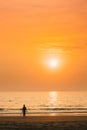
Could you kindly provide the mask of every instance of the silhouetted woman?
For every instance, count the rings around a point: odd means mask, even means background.
[[[26,111],[27,109],[25,105],[24,104],[22,110],[23,114],[24,118],[26,115]]]

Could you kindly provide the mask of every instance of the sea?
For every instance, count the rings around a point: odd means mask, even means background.
[[[85,91],[74,92],[68,91],[51,91],[47,92],[0,92],[0,116],[10,116],[12,115],[17,116],[15,115],[21,116],[22,114],[22,108],[24,104],[26,105],[27,109],[27,116],[30,115],[60,115],[64,114],[71,115],[69,114],[77,115],[75,114],[82,115],[87,115],[87,91],[83,92]]]

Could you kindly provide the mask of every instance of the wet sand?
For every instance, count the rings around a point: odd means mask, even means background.
[[[11,117],[3,116],[1,117],[0,118],[0,130],[87,130],[87,116],[33,116],[23,117],[13,116]]]

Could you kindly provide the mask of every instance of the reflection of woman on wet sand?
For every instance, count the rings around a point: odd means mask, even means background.
[[[25,105],[23,105],[22,111],[24,118],[26,115],[26,111],[27,109]]]

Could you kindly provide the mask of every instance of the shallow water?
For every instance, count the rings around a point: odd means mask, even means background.
[[[32,114],[50,114],[67,113],[73,113],[86,114],[87,112],[87,92],[0,92],[0,114],[21,114],[21,109],[24,103],[25,104],[26,104],[27,109],[27,113]]]

